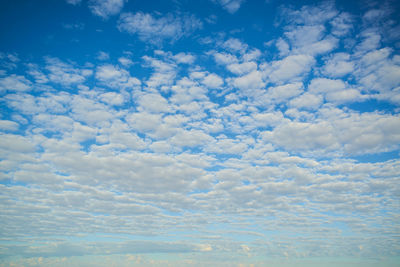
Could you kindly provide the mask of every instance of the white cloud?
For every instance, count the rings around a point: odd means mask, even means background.
[[[384,18],[388,16],[391,11],[386,9],[375,9],[377,8],[369,10],[363,15],[363,20],[368,23],[374,23],[378,22]]]
[[[282,56],[286,56],[288,55],[290,51],[290,47],[289,45],[284,39],[280,38],[276,41],[276,47],[277,47],[279,51],[279,55]]]
[[[319,124],[304,123],[298,122],[292,122],[280,126],[273,131],[272,135],[265,133],[263,137],[267,140],[273,139],[278,145],[283,146],[289,149],[293,150],[302,151],[315,150],[315,151],[323,149],[332,150],[338,148],[338,145],[333,134],[333,128],[329,123],[323,122]]]
[[[330,93],[332,92],[344,90],[346,88],[346,84],[341,80],[336,79],[336,80],[329,79],[323,78],[316,78],[312,80],[311,79],[310,85],[309,83],[308,90],[312,93]]]
[[[21,153],[31,153],[35,151],[35,147],[34,143],[29,140],[29,138],[19,135],[7,134],[1,134],[0,143],[0,148],[4,154],[2,155],[6,155],[8,153],[12,153],[16,152]]]
[[[108,64],[97,67],[95,76],[102,84],[111,88],[118,89],[125,89],[129,88],[132,89],[137,87],[141,85],[141,82],[137,78],[131,77],[128,71],[117,66]]]
[[[379,94],[372,94],[371,97],[375,97],[379,99],[384,99],[395,103],[399,103],[399,98],[397,92],[400,85],[400,80],[399,76],[400,72],[400,63],[396,61],[396,57],[391,58],[390,56],[392,51],[387,48],[382,48],[384,49],[374,50],[366,53],[356,65],[355,71],[355,75],[359,82],[363,86],[363,90],[368,93],[379,92]]]
[[[92,99],[87,97],[83,95],[74,95],[72,99],[70,104],[71,114],[72,118],[80,122],[82,122],[88,125],[98,125],[96,126],[107,124],[110,120],[115,119],[115,115],[116,111],[109,108],[105,105],[101,103],[96,99]]]
[[[167,100],[159,94],[154,93],[152,94],[146,94],[138,96],[139,109],[141,109],[151,113],[159,113],[171,111],[171,109],[169,105]]]
[[[184,64],[192,64],[195,60],[195,56],[194,56],[191,54],[189,54],[181,52],[173,56],[177,63]]]
[[[301,49],[302,48],[309,46],[321,40],[324,35],[325,29],[325,27],[321,25],[316,25],[318,26],[298,26],[293,29],[293,30],[286,32],[285,31],[285,36],[291,41],[292,45],[293,45]]]
[[[143,132],[154,131],[158,128],[161,123],[161,116],[157,114],[153,114],[147,113],[141,112],[143,113],[134,113],[127,116],[127,120],[130,126],[134,129],[140,132]]]
[[[325,99],[328,101],[340,103],[351,101],[361,100],[361,95],[359,91],[355,89],[349,88],[349,86],[341,80],[335,80],[324,78],[314,78],[308,87],[309,92],[315,94],[320,94],[324,95]]]
[[[215,3],[215,1],[222,6],[222,8],[226,10],[227,11],[232,14],[236,12],[245,1],[246,0],[213,0]]]
[[[105,51],[100,51],[98,54],[97,59],[99,60],[106,61],[104,60],[109,60],[110,56],[109,53],[103,52]]]
[[[217,64],[226,65],[230,64],[237,63],[238,59],[233,55],[226,53],[220,53],[216,52],[214,53],[213,54],[214,58]]]
[[[345,89],[347,90],[343,90],[332,92],[326,95],[325,97],[327,101],[335,103],[342,103],[354,101],[355,102],[364,100],[367,97],[362,96],[358,90],[354,89]]]
[[[246,51],[248,46],[238,39],[236,38],[230,38],[222,44],[222,47],[225,48],[225,49],[235,53],[238,52],[242,53]]]
[[[159,153],[167,153],[171,151],[172,149],[172,147],[170,143],[166,141],[156,141],[158,142],[154,142],[149,146],[154,152]]]
[[[239,75],[247,74],[248,73],[253,71],[257,69],[257,63],[250,61],[251,62],[238,63],[234,63],[227,66],[227,69],[233,73]]]
[[[142,57],[145,62],[144,66],[153,68],[155,71],[151,75],[149,79],[145,82],[148,87],[153,88],[157,88],[161,86],[162,90],[169,91],[171,86],[176,78],[178,70],[178,65],[168,59],[162,59],[162,60],[155,58],[147,56]]]
[[[222,78],[217,75],[213,73],[211,73],[204,77],[202,81],[201,80],[202,84],[203,84],[209,88],[218,88],[222,86],[224,82],[223,82]]]
[[[140,150],[146,148],[146,144],[136,133],[112,131],[109,137],[109,142],[114,145],[120,145],[120,147],[127,148],[134,150]]]
[[[27,91],[31,89],[32,83],[23,76],[13,74],[4,78],[0,78],[0,90],[3,91],[15,91],[20,92]]]
[[[326,53],[334,49],[337,45],[338,39],[331,36],[325,36],[325,27],[321,25],[314,26],[297,26],[292,30],[284,33],[289,40],[291,44],[291,48],[294,52],[302,54],[307,54],[314,55]]]
[[[258,60],[262,55],[261,51],[259,49],[255,48],[249,50],[242,55],[242,60],[246,62],[249,61]]]
[[[12,108],[17,110],[21,113],[26,115],[30,115],[43,110],[43,108],[37,105],[37,101],[32,95],[26,94],[18,94],[20,95],[15,94],[11,94],[4,97],[7,101],[7,105]]]
[[[376,64],[380,65],[389,59],[389,57],[392,51],[388,48],[381,48],[383,49],[375,50],[365,54],[360,60],[363,67],[369,67],[368,72],[370,72],[375,69]]]
[[[87,77],[92,75],[92,70],[88,69],[82,69],[75,67],[72,65],[61,61],[60,59],[56,58],[46,57],[46,65],[45,67],[48,72],[49,70],[48,78],[50,81],[66,86],[70,86],[82,83],[86,80]]]
[[[47,131],[54,132],[68,132],[72,130],[74,121],[70,118],[66,116],[61,115],[57,115],[41,113],[34,116],[33,115],[32,121],[40,127],[37,127],[36,132],[43,131],[43,132]]]
[[[125,67],[131,67],[129,66],[133,65],[133,61],[131,59],[124,57],[120,57],[119,59],[118,57],[118,62]]]
[[[301,95],[300,96],[293,99],[289,102],[289,105],[293,107],[299,108],[310,109],[317,109],[323,102],[323,98],[321,95],[317,95],[309,93],[305,93]]]
[[[331,77],[341,77],[350,73],[353,72],[354,68],[354,64],[350,59],[350,55],[345,53],[336,53],[328,60],[327,60],[323,69],[323,73]]]
[[[195,80],[204,78],[206,76],[206,72],[198,71],[194,71],[192,72],[191,72],[189,76],[190,76],[191,79],[195,79]],[[189,81],[188,83],[190,83]]]
[[[7,53],[0,52],[0,66],[6,69],[10,69],[8,70],[15,69],[17,66],[17,64],[20,60],[17,54],[13,53],[14,54],[10,53],[6,54]],[[5,74],[4,70],[1,70],[0,72],[4,72]]]
[[[125,97],[121,94],[113,92],[108,92],[100,95],[100,99],[104,102],[110,105],[120,106],[121,105],[126,101]]]
[[[241,154],[247,150],[248,145],[244,143],[239,140],[231,139],[224,137],[219,137],[215,142],[211,143],[206,147],[206,151],[208,152],[222,154]]]
[[[19,124],[13,121],[5,120],[0,120],[0,130],[5,131],[17,131],[19,127]]]
[[[91,11],[93,14],[101,17],[104,19],[108,19],[110,16],[117,15],[122,9],[126,0],[90,0],[89,3],[89,7]]]
[[[175,136],[170,139],[171,143],[178,146],[183,147],[195,147],[209,142],[213,140],[213,138],[207,134],[202,131],[198,130],[189,130],[191,131],[184,130],[180,130]]]
[[[354,26],[353,17],[348,13],[343,12],[333,19],[330,23],[332,25],[332,29],[331,31],[333,35],[338,36],[344,36],[348,34],[353,28]]]
[[[33,77],[37,83],[42,84],[49,82],[47,77],[40,69],[37,65],[30,63],[28,65],[27,63],[28,69],[27,73]]]
[[[262,135],[265,141],[272,141],[278,145],[290,150],[298,151],[305,154],[310,153],[346,153],[351,155],[355,155],[367,153],[376,153],[393,150],[397,147],[398,131],[394,129],[400,125],[400,120],[398,116],[382,115],[371,113],[360,114],[354,113],[347,114],[333,110],[325,110],[324,120],[315,120],[315,122],[298,122],[294,121],[287,123],[283,123],[270,132],[264,132]]]
[[[287,81],[294,80],[302,80],[302,75],[308,72],[315,63],[315,59],[309,55],[292,55],[280,60],[274,61],[269,65],[263,65],[264,72],[271,82],[278,83],[283,83]]]
[[[179,80],[176,85],[172,86],[171,90],[174,92],[171,98],[170,97],[171,102],[180,105],[185,104],[189,104],[195,100],[200,101],[204,101],[208,100],[207,91],[205,87],[198,84],[186,78]],[[200,74],[199,78],[203,79],[206,75],[204,72],[204,76]],[[196,103],[195,101],[192,106],[195,107]]]
[[[285,17],[289,23],[297,24],[312,25],[318,25],[322,24],[327,21],[329,21],[336,16],[338,12],[332,2],[327,1],[319,4],[315,5],[304,6],[297,10],[289,8],[283,8],[282,13]]]
[[[297,96],[303,92],[304,88],[303,84],[300,82],[296,82],[298,83],[286,84],[281,86],[273,87],[268,88],[268,91],[267,96],[273,99],[278,102],[282,102],[287,100],[293,97]]]
[[[147,56],[143,56],[143,58],[148,65],[153,68],[158,72],[163,73],[171,72],[175,72],[176,66],[176,64],[169,62],[168,62],[151,57]],[[162,53],[163,55],[163,51],[157,50]]]
[[[246,75],[236,78],[233,79],[233,85],[238,88],[244,90],[257,89],[261,89],[265,87],[265,84],[262,78],[262,73],[258,71],[254,71]]]
[[[137,13],[125,13],[121,15],[118,24],[118,29],[121,31],[125,31],[131,34],[137,34],[139,38],[143,41],[158,45],[164,40],[168,40],[172,42],[176,41],[181,38],[188,35],[197,30],[202,28],[202,22],[194,16],[188,16],[176,17],[171,14],[159,18],[150,14],[139,12]]]
[[[362,42],[358,43],[356,47],[358,54],[363,54],[370,51],[381,48],[381,40],[382,38],[380,33],[375,29],[368,29],[361,33],[361,35],[363,38]]]
[[[267,128],[272,126],[274,127],[287,120],[280,111],[275,111],[277,112],[272,112],[254,113],[250,116],[254,119],[254,122],[252,122],[253,126],[257,127],[258,128]]]

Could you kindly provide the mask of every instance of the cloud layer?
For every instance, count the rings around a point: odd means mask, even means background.
[[[105,49],[76,61],[57,55],[40,55],[35,59],[4,53],[0,54],[0,94],[3,113],[0,118],[1,181],[0,186],[0,229],[3,247],[0,251],[1,265],[52,266],[79,265],[108,266],[112,263],[122,266],[255,266],[310,266],[320,258],[327,264],[349,266],[347,259],[357,260],[366,266],[380,262],[385,266],[395,266],[399,253],[400,93],[400,59],[394,42],[384,33],[399,30],[396,22],[385,24],[390,16],[385,6],[373,8],[362,15],[340,11],[330,2],[293,8],[282,8],[276,24],[278,35],[258,46],[240,35],[210,34],[208,39],[192,37],[208,27],[199,16],[182,13],[133,11],[120,14],[127,1],[88,1],[90,12],[105,19],[116,15],[113,27],[113,32],[146,45],[144,50],[109,51]],[[233,17],[245,1],[216,1]],[[195,42],[193,47],[181,45],[180,41]],[[80,1],[66,1],[78,8]]]

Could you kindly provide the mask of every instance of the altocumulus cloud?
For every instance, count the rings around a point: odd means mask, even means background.
[[[34,6],[20,0],[18,6],[22,11],[41,12],[40,23],[19,14],[0,15],[11,26],[0,46],[0,99],[2,112],[0,118],[0,266],[313,266],[397,266],[399,262],[400,118],[400,71],[398,7],[390,3],[371,3],[366,7],[353,2],[337,5],[331,1],[318,1],[311,4],[294,1],[285,7],[274,1],[213,0],[209,1],[156,1],[144,2],[117,0],[68,0]],[[71,16],[52,16],[50,10],[62,10]],[[85,25],[81,27],[65,27],[65,25]],[[38,38],[28,38],[34,32]]]
[[[169,14],[163,17],[158,17],[147,13],[139,12],[137,13],[125,13],[121,15],[118,26],[119,30],[127,32],[131,34],[137,34],[141,40],[156,44],[161,42],[166,39],[172,42],[190,34],[196,30],[202,28],[202,22],[193,15],[177,16]]]

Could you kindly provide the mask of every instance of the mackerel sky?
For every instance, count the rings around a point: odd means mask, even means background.
[[[400,266],[400,6],[398,1],[381,1],[175,0],[1,0],[0,8],[0,266],[269,266],[273,267],[300,266],[378,266]]]

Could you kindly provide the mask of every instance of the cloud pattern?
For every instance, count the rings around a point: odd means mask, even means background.
[[[95,53],[90,63],[82,64],[52,56],[34,62],[26,58],[16,59],[15,55],[1,54],[0,92],[3,114],[0,121],[1,187],[0,227],[2,243],[0,267],[12,263],[27,266],[109,266],[110,262],[123,266],[234,266],[265,266],[269,264],[289,266],[295,258],[298,266],[310,266],[307,258],[330,258],[335,265],[334,257],[369,259],[365,264],[381,262],[390,267],[392,257],[399,257],[399,230],[400,58],[395,46],[388,41],[398,28],[384,23],[388,12],[385,8],[368,10],[363,16],[339,11],[331,2],[296,9],[283,8],[276,25],[283,33],[261,47],[255,47],[236,37],[219,37],[204,45],[204,51],[171,52],[159,45],[166,40],[173,44],[201,29],[205,24],[194,15],[156,14],[141,12],[120,14],[116,25],[121,34],[127,33],[156,48],[137,58],[127,54],[98,59]],[[90,12],[105,19],[120,13],[125,1],[89,1]],[[237,12],[244,1],[216,1],[231,14]],[[359,108],[364,103],[385,103],[372,110]],[[180,255],[173,259],[150,255]],[[133,71],[133,67],[146,71],[144,75]],[[269,60],[266,50],[276,51]],[[359,26],[357,37],[349,34]],[[81,1],[67,1],[77,6]]]

